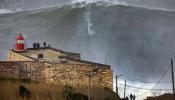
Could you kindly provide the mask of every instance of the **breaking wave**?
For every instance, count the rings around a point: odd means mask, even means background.
[[[22,29],[27,36],[27,45],[32,46],[32,43],[38,41],[43,41],[46,37],[48,43],[49,43],[54,47],[69,51],[74,51],[79,53],[83,55],[82,58],[88,60],[102,63],[105,61],[106,55],[110,57],[109,64],[114,67],[116,66],[123,66],[116,69],[122,74],[126,74],[128,77],[130,73],[125,72],[122,67],[125,66],[126,69],[133,71],[134,75],[136,76],[141,73],[137,73],[132,69],[140,68],[140,66],[145,66],[143,70],[147,73],[152,72],[152,68],[148,68],[153,65],[160,67],[164,70],[164,65],[154,64],[157,62],[161,62],[157,58],[161,53],[161,57],[168,57],[164,59],[162,58],[162,62],[169,58],[168,54],[169,55],[175,55],[170,53],[166,54],[166,50],[167,51],[174,46],[174,37],[170,37],[174,32],[175,23],[174,19],[175,17],[175,13],[163,11],[142,8],[123,5],[121,2],[116,4],[106,1],[102,1],[86,2],[82,0],[75,1],[73,4],[69,4],[48,8],[26,11],[14,12],[10,10],[6,9],[1,9],[0,20],[0,47],[3,49],[0,49],[0,55],[3,60],[6,58],[7,50],[12,47],[13,40],[15,39],[16,35],[15,33]],[[143,65],[138,62],[151,62]],[[150,61],[153,57],[156,61]],[[146,53],[153,52],[152,55]],[[169,52],[174,52],[173,49]],[[43,26],[45,27],[43,32]],[[169,46],[167,44],[173,44]],[[137,62],[137,64],[131,62]]]
[[[123,5],[127,5],[127,3],[123,1],[119,0],[72,0],[72,2],[73,4],[78,3],[90,4],[93,3],[100,4],[113,5],[119,5],[117,4]]]

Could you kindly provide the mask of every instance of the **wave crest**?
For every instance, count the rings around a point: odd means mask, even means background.
[[[108,5],[106,6],[115,5],[127,5],[127,3],[123,1],[119,0],[72,0],[71,4],[79,4],[84,6],[85,5],[91,4],[94,3],[98,5]]]

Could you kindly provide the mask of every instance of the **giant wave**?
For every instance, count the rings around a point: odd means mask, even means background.
[[[108,64],[112,65],[114,71],[125,75],[129,77],[131,73],[135,78],[140,79],[139,75],[141,75],[144,73],[148,73],[152,76],[159,77],[159,73],[149,73],[158,70],[156,69],[161,69],[160,72],[165,70],[166,63],[167,59],[172,58],[169,56],[174,55],[175,45],[174,46],[175,41],[174,36],[175,28],[175,12],[170,12],[157,10],[153,10],[136,7],[120,5],[113,5],[107,6],[104,2],[99,5],[99,3],[91,3],[90,6],[82,3],[77,3],[73,5],[67,5],[56,7],[47,8],[34,10],[30,11],[23,11],[12,13],[0,14],[0,48],[0,52],[1,60],[5,60],[8,48],[13,48],[14,41],[17,31],[23,31],[27,35],[27,39],[26,43],[28,47],[32,45],[33,42],[39,41],[41,42],[45,41],[55,47],[61,49],[69,51],[78,52],[82,54],[82,58],[84,59],[101,63],[105,63],[105,59],[108,58]],[[86,8],[91,7],[88,9]]]

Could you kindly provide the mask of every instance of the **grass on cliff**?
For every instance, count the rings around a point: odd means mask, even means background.
[[[64,96],[65,86],[55,85],[43,84],[45,83],[34,82],[30,80],[22,79],[2,79],[1,77],[0,82],[0,100],[69,100],[79,100],[74,98],[72,99],[70,99]],[[97,88],[91,87],[90,89],[90,93],[92,100],[119,100],[119,97],[114,93],[110,90],[105,88]],[[28,99],[27,97],[23,98],[19,95],[19,86],[22,85],[26,87],[31,93],[30,97]],[[71,90],[73,94],[82,94],[87,96],[88,92],[88,88],[72,88],[72,90]]]

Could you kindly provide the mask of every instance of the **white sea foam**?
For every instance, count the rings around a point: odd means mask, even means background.
[[[127,5],[127,3],[123,1],[119,0],[72,0],[72,3],[85,2],[86,4],[90,3],[94,3],[102,1],[103,2],[109,2],[107,3],[115,5],[118,4]]]
[[[93,24],[90,17],[91,17],[91,5],[88,5],[87,7],[85,16],[87,24],[88,32],[88,33],[90,36],[95,35],[95,31],[91,28],[93,28]]]
[[[8,13],[12,13],[13,11],[6,9],[0,9],[0,14]]]
[[[118,0],[72,0],[72,4],[80,3],[82,5],[79,5],[79,7],[83,7],[86,6],[87,7],[86,10],[85,15],[85,19],[87,23],[87,26],[88,34],[91,36],[95,35],[96,33],[93,29],[93,22],[91,20],[91,5],[92,3],[96,3],[100,5],[100,4],[111,5],[126,5],[126,3],[124,2],[122,2]],[[74,6],[72,7],[76,7],[78,6]]]

